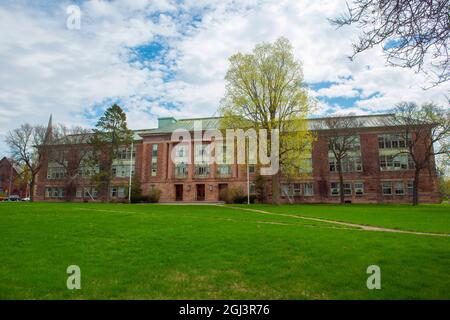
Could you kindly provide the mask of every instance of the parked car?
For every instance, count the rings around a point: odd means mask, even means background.
[[[21,200],[20,196],[16,195],[11,195],[7,197],[4,201],[11,202],[16,202],[21,201]]]
[[[21,201],[31,201],[30,198],[31,197],[24,197],[26,198],[22,198]]]

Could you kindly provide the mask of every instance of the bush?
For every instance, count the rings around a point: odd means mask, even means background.
[[[243,204],[247,203],[248,199],[247,196],[243,190],[241,186],[236,188],[230,188],[224,189],[220,191],[220,199],[226,203],[229,204]],[[255,203],[256,195],[250,195],[250,203]]]
[[[153,188],[149,191],[148,198],[148,202],[152,203],[156,203],[159,202],[160,197],[161,193],[161,190],[157,188]]]

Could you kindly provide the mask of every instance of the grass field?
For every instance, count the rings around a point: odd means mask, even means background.
[[[44,203],[0,203],[0,299],[261,299],[450,299],[450,237],[442,237],[367,231],[331,224],[215,206],[188,206]],[[268,211],[323,218],[407,230],[449,233],[450,207],[446,205],[421,206],[416,208],[408,206],[330,206],[250,206]],[[368,290],[366,286],[366,267],[376,264],[381,268],[382,290]],[[82,289],[70,291],[66,287],[66,267],[77,264],[81,269]]]

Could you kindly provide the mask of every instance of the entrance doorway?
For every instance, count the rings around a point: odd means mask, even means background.
[[[204,201],[205,199],[205,184],[198,184],[197,183],[196,188],[197,201]]]
[[[175,187],[175,193],[176,195],[175,200],[178,201],[183,201],[183,185],[181,184],[176,184]]]

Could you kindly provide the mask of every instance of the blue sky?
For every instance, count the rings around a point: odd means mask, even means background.
[[[448,83],[426,91],[421,89],[429,79],[408,69],[386,67],[381,46],[365,52],[352,61],[347,58],[351,53],[351,43],[358,37],[358,30],[350,26],[337,30],[326,19],[341,14],[346,7],[344,0],[239,0],[214,1],[210,0],[158,0],[20,1],[0,0],[0,26],[2,33],[0,40],[0,154],[8,151],[3,141],[5,133],[24,122],[45,123],[52,112],[54,121],[73,125],[92,126],[107,106],[116,102],[126,108],[129,126],[136,129],[154,127],[158,116],[173,116],[179,118],[209,116],[217,115],[217,107],[224,93],[224,80],[228,57],[237,52],[249,52],[258,42],[274,41],[281,36],[288,38],[294,47],[294,54],[303,64],[305,82],[318,102],[313,115],[352,113],[363,114],[385,112],[401,101],[410,100],[419,102],[432,101],[443,104],[450,89]],[[68,5],[78,5],[81,11],[81,29],[69,30],[66,25]]]

